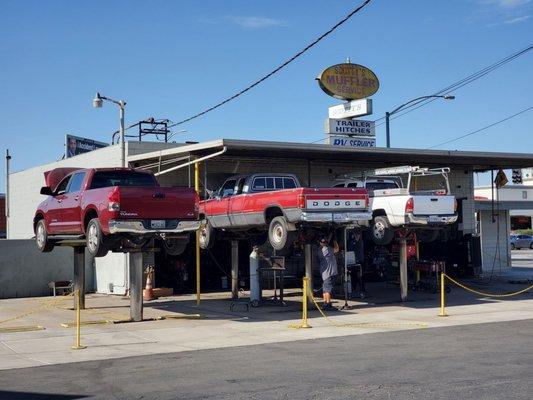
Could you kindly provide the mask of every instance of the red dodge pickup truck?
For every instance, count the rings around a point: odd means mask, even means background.
[[[85,240],[87,249],[93,256],[102,257],[109,251],[124,251],[129,248],[142,246],[150,239],[156,237],[162,238],[166,249],[170,254],[177,255],[186,248],[190,232],[199,229],[198,213],[199,199],[193,189],[183,188],[160,187],[152,173],[126,168],[102,168],[94,169],[60,168],[45,172],[46,186],[41,188],[41,194],[49,196],[38,207],[34,219],[34,229],[38,249],[43,252],[50,252],[58,241]]]
[[[256,239],[258,243],[266,240],[265,234],[268,230],[268,239],[273,248],[281,255],[289,253],[295,240],[299,237],[312,237],[321,231],[326,231],[335,226],[344,225],[368,225],[368,221],[372,218],[372,213],[369,209],[369,198],[366,190],[362,188],[302,188],[294,175],[288,174],[259,173],[245,176],[236,176],[227,180],[218,191],[212,194],[210,199],[200,202],[200,217],[203,221],[201,227],[200,246],[205,249],[209,248],[214,244],[216,234],[242,235]]]

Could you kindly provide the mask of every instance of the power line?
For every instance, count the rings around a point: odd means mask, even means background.
[[[472,74],[457,81],[433,94],[434,95],[439,95],[451,93],[477,80],[530,51],[533,50],[533,45],[530,45],[522,49],[505,57],[494,63]],[[404,111],[393,117],[391,119],[395,119],[437,100],[436,98],[421,100],[406,107]],[[374,122],[378,122],[386,118],[382,117],[375,120]],[[380,126],[384,124],[383,121],[375,126]]]
[[[452,139],[446,141],[427,148],[427,149],[431,149],[446,144],[456,141],[475,134],[490,128],[494,126],[509,120],[517,116],[533,109],[533,106],[532,106],[505,118],[484,127]]]
[[[203,111],[185,119],[177,122],[169,126],[169,128],[185,123],[208,113],[233,100],[247,92],[275,74],[309,50],[343,24],[367,5],[372,0],[365,0],[362,4],[353,10],[326,32],[320,36],[311,43],[276,68],[253,83],[231,96],[213,106],[208,108]]]

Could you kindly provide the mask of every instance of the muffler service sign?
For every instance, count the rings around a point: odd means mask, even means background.
[[[371,96],[377,92],[379,88],[379,81],[376,75],[369,69],[361,65],[348,63],[342,63],[326,68],[317,79],[320,87],[324,92],[333,97],[344,100],[353,100],[366,98]]]

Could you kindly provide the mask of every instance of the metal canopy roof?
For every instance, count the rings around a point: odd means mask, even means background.
[[[386,165],[399,165],[450,166],[471,168],[475,171],[484,171],[501,168],[507,169],[516,168],[525,168],[533,166],[533,154],[521,153],[481,152],[391,148],[367,148],[357,149],[336,147],[325,144],[318,144],[246,140],[220,139],[212,141],[194,144],[180,144],[175,148],[151,152],[128,157],[128,161],[142,164],[149,161],[154,162],[187,155],[198,156],[204,156],[226,148],[224,158],[231,157],[262,158],[281,158],[307,160],[351,161],[363,164]]]

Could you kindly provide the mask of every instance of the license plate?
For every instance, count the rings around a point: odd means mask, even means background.
[[[166,221],[164,220],[151,220],[151,228],[154,229],[164,229],[166,225]]]
[[[441,218],[437,216],[429,216],[429,222],[434,222],[432,223],[441,222]]]

